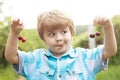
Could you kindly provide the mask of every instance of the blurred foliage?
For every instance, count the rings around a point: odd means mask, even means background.
[[[0,69],[0,80],[16,80],[18,76],[13,70],[11,66],[11,65],[7,66],[6,68],[2,69]]]
[[[73,41],[72,44],[74,48],[77,47],[81,47],[88,48],[89,46],[88,41],[89,37],[88,36],[88,32],[83,32],[85,33],[80,33],[80,34],[73,37]]]
[[[120,80],[120,65],[116,66],[113,66],[108,68],[110,69],[102,71],[101,72],[97,74],[96,79],[97,80]]]
[[[120,62],[120,15],[117,15],[112,18],[112,22],[114,23],[114,28],[117,42],[117,55],[111,58],[113,59],[109,60],[111,61],[111,64],[116,64],[116,65],[120,64],[119,60]]]
[[[7,39],[9,30],[10,22],[9,24],[10,20],[10,17],[6,17],[3,21],[2,23],[0,20],[0,69],[1,67],[5,68],[8,64],[8,63],[4,57],[5,46]]]
[[[78,35],[87,31],[88,27],[87,25],[76,25],[75,27],[76,31],[76,35]]]

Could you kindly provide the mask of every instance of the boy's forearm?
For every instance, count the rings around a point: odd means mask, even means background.
[[[16,59],[17,57],[17,52],[18,54],[17,50],[18,52],[18,46],[17,41],[18,35],[14,33],[10,32],[10,34],[9,34],[6,46],[5,52],[5,56],[7,60],[12,62],[15,63],[16,63],[15,57]]]
[[[104,57],[105,57],[105,59],[110,57],[114,55],[115,55],[115,54],[117,50],[116,38],[115,35],[114,31],[114,27],[112,25],[110,26],[106,29],[104,27],[104,52],[106,53]]]

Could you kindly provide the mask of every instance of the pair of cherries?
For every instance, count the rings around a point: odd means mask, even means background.
[[[91,38],[95,38],[95,36],[100,36],[100,32],[97,31],[96,33],[92,33],[88,36]]]
[[[22,41],[23,43],[26,42],[26,38],[22,37],[23,36],[18,36],[18,39]]]

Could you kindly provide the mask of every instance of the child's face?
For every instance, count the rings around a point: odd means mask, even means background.
[[[60,29],[61,28],[50,31],[44,31],[44,39],[43,40],[47,46],[52,52],[54,56],[58,57],[62,55],[69,50],[69,48],[71,44],[72,38],[71,33],[68,27],[64,28]]]

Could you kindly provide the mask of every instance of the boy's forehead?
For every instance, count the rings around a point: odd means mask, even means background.
[[[55,28],[47,29],[46,30],[47,32],[58,31],[59,30],[63,30],[69,28],[67,26],[65,27],[66,26],[62,27],[63,26]]]

